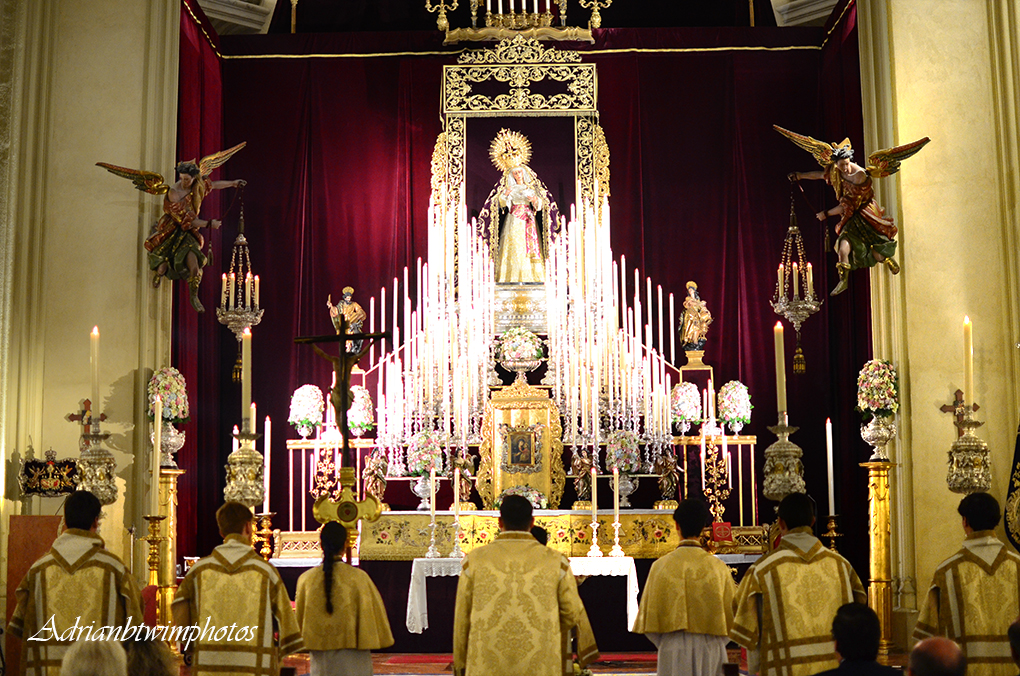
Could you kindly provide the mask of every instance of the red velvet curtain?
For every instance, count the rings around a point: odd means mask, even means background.
[[[442,66],[455,61],[455,54],[442,54],[437,34],[360,34],[224,37],[225,59],[220,62],[186,10],[182,18],[182,158],[247,141],[249,145],[219,172],[226,178],[246,178],[245,218],[253,265],[262,278],[263,323],[254,329],[254,399],[274,421],[272,501],[277,525],[287,523],[284,442],[294,436],[286,424],[290,393],[302,383],[329,383],[330,365],[293,341],[294,336],[331,332],[323,301],[351,284],[363,306],[385,286],[388,313],[392,312],[392,280],[426,254],[425,233],[432,147],[441,128],[439,108]],[[773,123],[822,138],[860,137],[860,102],[852,84],[857,70],[853,2],[827,40],[824,29],[621,29],[600,31],[584,60],[598,65],[600,118],[611,150],[613,251],[680,301],[687,280],[695,280],[716,319],[709,333],[706,361],[715,366],[716,385],[735,378],[749,385],[755,407],[748,433],[758,435],[758,477],[776,416],[771,328],[777,319],[768,303],[774,292],[776,268],[789,221],[789,171],[812,169],[813,159],[770,128]],[[791,423],[802,428],[792,439],[803,448],[808,491],[817,498],[822,515],[826,510],[824,422],[830,415],[836,424],[838,468],[850,472],[865,455],[853,419],[856,371],[868,356],[868,275],[856,272],[849,292],[831,300],[834,255],[823,248],[822,229],[802,200],[796,209],[824,308],[805,323],[802,340],[809,372],[788,378]],[[182,538],[182,554],[206,553],[218,540],[211,514],[222,498],[224,462],[230,449],[229,429],[240,420],[238,387],[230,382],[230,367],[236,355],[235,337],[215,321],[212,309],[237,223],[229,218],[202,294],[209,312],[196,317],[181,294],[176,336],[177,362],[189,378],[194,420],[181,464],[191,471],[182,480],[181,531],[198,533],[193,545]],[[212,73],[222,63],[223,137],[207,143],[193,124],[213,110],[213,79],[195,81],[196,73]],[[864,481],[844,481],[837,471],[837,511],[859,510],[865,491]],[[813,184],[807,194],[818,208],[834,204],[831,190]],[[861,551],[865,529],[847,527],[848,551]],[[792,358],[795,333],[787,326],[787,357]],[[379,56],[396,49],[430,54]],[[770,504],[762,500],[762,519],[771,520]],[[863,573],[866,553],[853,560]]]

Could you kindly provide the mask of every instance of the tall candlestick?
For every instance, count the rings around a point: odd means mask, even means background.
[[[963,399],[966,405],[968,404],[972,406],[975,400],[974,391],[973,355],[972,323],[966,315],[963,323],[964,333],[964,394]]]
[[[246,327],[243,331],[242,340],[242,423],[250,413],[251,399],[251,345],[252,335],[250,329]],[[254,422],[250,420],[243,426],[246,433],[252,431]]]
[[[706,475],[705,468],[707,455],[706,454],[706,441],[704,427],[702,427],[700,449],[702,490],[704,493],[706,486]]]
[[[460,509],[460,502],[459,489],[461,472],[459,467],[454,469],[454,481],[453,485],[454,499],[454,515],[455,521],[459,521]]]
[[[592,467],[591,472],[591,495],[592,517],[592,522],[597,522],[597,468]]]
[[[671,292],[669,295],[669,324],[670,346],[670,363],[675,365],[675,339],[676,329],[674,313],[674,296]]]
[[[154,429],[152,463],[151,504],[150,515],[159,515],[159,483],[161,460],[161,433],[163,404],[161,395],[156,395],[154,403],[154,419],[153,423]]]
[[[269,416],[266,416],[264,424],[264,446],[265,450],[264,455],[264,490],[263,513],[268,513],[270,505],[270,492],[269,488],[270,484],[271,452],[271,420]]]
[[[95,325],[90,335],[90,359],[91,381],[91,392],[92,402],[91,411],[94,419],[93,423],[99,422],[99,418],[101,406],[99,400],[99,340],[100,336],[98,326]]]
[[[774,328],[775,358],[777,401],[778,411],[782,413],[787,411],[785,364],[784,332],[781,322],[777,322]]]
[[[835,515],[834,488],[833,449],[833,436],[831,419],[827,417],[825,429],[826,437],[827,461],[828,489],[829,496],[828,501],[829,515]]]
[[[619,484],[620,476],[618,467],[614,467],[613,470],[614,492],[614,523],[619,523],[619,491],[620,487]]]

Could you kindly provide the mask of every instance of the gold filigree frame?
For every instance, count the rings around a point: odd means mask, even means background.
[[[566,478],[562,460],[563,449],[560,416],[558,409],[545,390],[533,387],[524,382],[517,382],[494,395],[485,406],[480,451],[481,458],[477,478],[477,488],[485,509],[492,509],[495,501],[506,488],[517,485],[527,485],[542,492],[547,498],[549,509],[557,509],[563,494]],[[524,472],[507,471],[503,468],[509,452],[508,440],[511,434],[533,434],[534,471]]]
[[[449,207],[457,207],[465,194],[467,119],[474,117],[517,117],[544,116],[571,117],[574,121],[575,182],[580,185],[581,194],[573,196],[576,202],[609,195],[609,149],[598,121],[597,98],[597,73],[595,64],[582,64],[579,52],[542,46],[538,40],[518,35],[511,39],[502,40],[492,49],[471,50],[459,55],[458,64],[444,67],[442,94],[442,111],[445,132],[438,137],[434,153],[432,185],[435,196],[445,187]],[[436,160],[436,155],[445,149],[445,162]],[[535,87],[540,82],[544,91],[537,91]],[[499,90],[483,93],[485,88]]]

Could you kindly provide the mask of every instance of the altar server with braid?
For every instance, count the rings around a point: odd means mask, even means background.
[[[645,634],[658,648],[657,673],[661,676],[719,676],[727,659],[726,646],[733,623],[733,600],[736,588],[728,566],[702,548],[699,537],[704,527],[710,523],[711,516],[705,502],[687,498],[680,503],[673,516],[681,537],[678,548],[653,563],[642,597],[633,632]]]
[[[939,635],[947,637],[958,643],[966,656],[969,674],[976,676],[1015,676],[1017,671],[1011,656],[1008,629],[1020,612],[1018,589],[1020,585],[1020,557],[1001,542],[992,532],[1000,520],[1002,512],[996,499],[987,493],[973,493],[963,498],[958,508],[966,538],[961,549],[937,567],[926,599],[920,611],[913,638],[919,640]]]
[[[530,676],[562,676],[569,660],[560,647],[562,632],[578,625],[584,610],[568,560],[562,554],[539,544],[529,531],[534,524],[531,504],[523,497],[510,495],[504,498],[500,507],[499,525],[501,532],[492,543],[473,550],[465,557],[457,589],[453,638],[455,676],[525,675]]]
[[[371,651],[390,647],[394,642],[383,601],[375,585],[367,573],[344,562],[342,558],[348,533],[338,521],[325,523],[320,534],[323,556],[322,565],[308,570],[300,576],[297,583],[296,602],[297,617],[305,645],[311,655],[310,676],[327,676],[331,674],[344,674],[348,676],[372,676]]]
[[[179,626],[196,625],[202,629],[201,635],[186,647],[193,656],[191,676],[278,676],[280,658],[303,649],[300,632],[286,588],[276,569],[257,554],[251,546],[253,516],[250,509],[237,502],[227,502],[216,511],[216,520],[224,543],[193,565],[178,588],[172,607],[174,622]]]
[[[88,491],[76,491],[67,498],[64,507],[65,531],[56,538],[49,552],[33,564],[15,591],[17,604],[8,627],[10,634],[23,640],[22,667],[24,676],[46,676],[60,673],[62,659],[72,643],[80,639],[120,637],[126,622],[138,625],[142,621],[138,588],[123,562],[105,548],[103,539],[97,534],[102,506],[98,498]]]
[[[858,576],[846,559],[825,547],[812,533],[815,516],[813,499],[802,493],[791,493],[779,504],[778,523],[782,539],[777,549],[758,560],[746,573],[737,591],[734,622],[729,638],[748,649],[748,674],[759,673],[763,676],[806,676],[839,666],[830,631],[832,620],[840,606],[850,602],[866,602],[866,594]]]

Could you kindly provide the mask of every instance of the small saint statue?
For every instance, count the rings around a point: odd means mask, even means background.
[[[331,320],[338,335],[341,329],[341,315],[347,320],[348,333],[358,333],[362,332],[364,321],[367,315],[361,305],[353,301],[354,288],[347,286],[342,291],[342,298],[338,306],[332,304],[330,295],[327,300]],[[347,341],[345,351],[350,354],[359,352],[363,341]]]
[[[683,311],[680,323],[680,334],[682,347],[686,351],[703,351],[707,340],[708,329],[713,319],[705,301],[701,301],[696,282],[690,281],[686,283],[687,295],[683,303]]]

